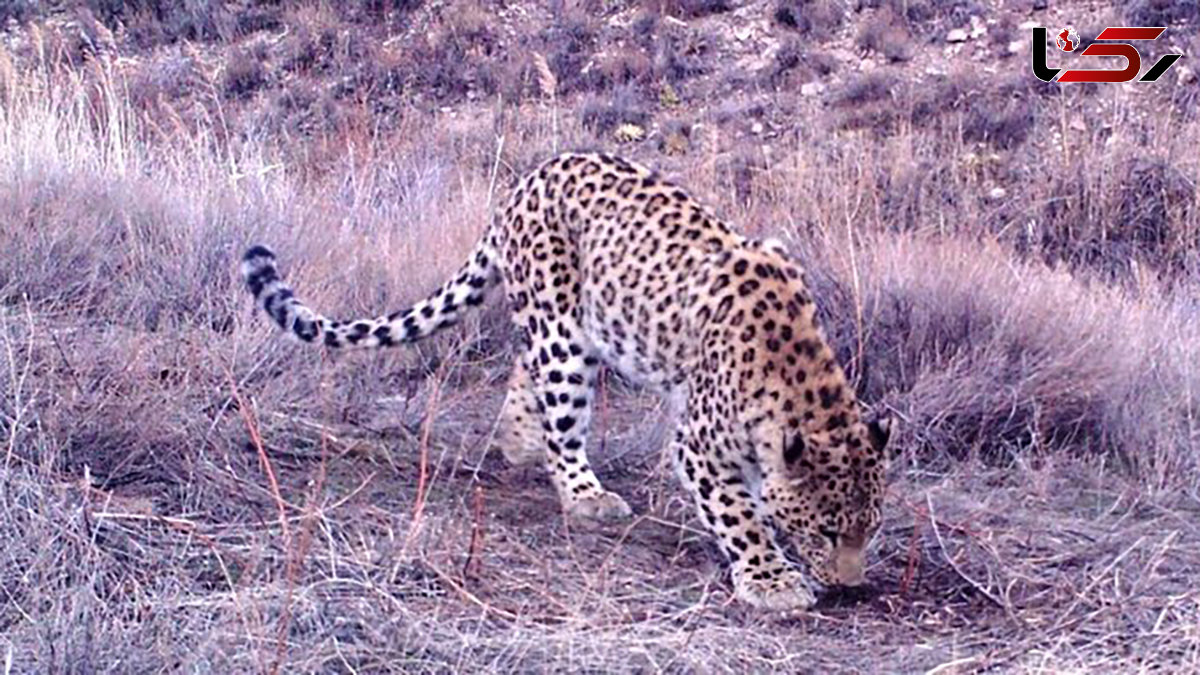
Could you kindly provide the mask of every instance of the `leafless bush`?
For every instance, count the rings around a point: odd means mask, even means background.
[[[905,119],[907,111],[897,103],[906,99],[905,92],[909,91],[909,85],[892,72],[884,71],[874,71],[850,79],[840,88],[829,95],[830,101],[839,112],[841,126],[854,129],[869,129],[880,135],[889,135],[896,132],[898,124]]]
[[[939,28],[965,25],[972,15],[985,16],[988,12],[988,8],[977,0],[859,0],[859,8],[886,8],[907,22],[912,31],[919,34],[926,34]]]
[[[1135,0],[1126,6],[1126,15],[1131,25],[1142,26],[1175,26],[1180,25],[1186,28],[1195,29],[1200,27],[1200,8],[1196,3],[1185,0]]]
[[[775,56],[774,65],[769,74],[768,81],[771,85],[782,88],[795,88],[794,77],[801,82],[825,77],[837,69],[837,61],[827,53],[805,47],[800,40],[790,40],[783,43]]]
[[[654,77],[654,66],[652,56],[639,49],[606,52],[597,58],[596,67],[598,78],[595,83],[595,88],[601,91],[606,91],[624,85],[635,84],[647,87],[652,84]]]
[[[261,50],[248,50],[242,49],[232,53],[226,66],[224,77],[224,84],[226,95],[235,98],[247,98],[268,83],[267,69],[264,64],[265,52]]]
[[[185,0],[178,2],[167,0],[85,0],[84,5],[112,30],[118,28],[118,23],[125,26],[133,40],[140,45],[147,46],[180,40],[207,41],[230,38],[236,28],[235,18],[227,0]]]
[[[729,0],[652,0],[644,3],[648,11],[655,14],[687,18],[697,18],[727,12],[734,8],[734,4]]]
[[[38,0],[11,0],[0,7],[0,23],[7,24],[8,21],[25,22],[37,15],[40,8]]]
[[[1064,172],[1056,186],[1060,198],[1048,203],[1045,208],[1046,226],[1041,239],[1041,250],[1048,259],[1064,261],[1079,268],[1097,270],[1109,278],[1129,279],[1141,263],[1171,279],[1189,278],[1197,268],[1198,260],[1194,244],[1196,211],[1194,178],[1169,162],[1149,157],[1133,157],[1112,167],[1112,175],[1097,176],[1080,167]]]
[[[776,4],[773,13],[774,21],[784,27],[798,32],[803,35],[818,39],[828,39],[845,24],[847,6],[837,0],[785,0]]]
[[[656,69],[660,76],[673,83],[680,83],[703,75],[711,71],[713,57],[716,52],[717,34],[703,30],[677,26],[660,30],[657,41]]]
[[[968,102],[965,107],[965,117],[963,121],[963,136],[966,140],[987,143],[1002,149],[1011,149],[1024,142],[1034,127],[1036,120],[1035,109],[1028,101],[1017,99],[1005,99],[998,97],[981,96]]]
[[[583,70],[596,48],[597,34],[596,19],[580,9],[561,11],[555,18],[555,22],[544,30],[540,37],[547,50],[546,57],[557,79],[559,87],[562,93],[589,91],[593,88],[595,83]]]
[[[855,42],[860,49],[875,52],[883,56],[890,62],[901,62],[909,60],[912,56],[911,38],[906,27],[889,8],[877,12],[875,16],[861,25]]]
[[[877,72],[856,78],[847,83],[834,99],[835,103],[840,106],[847,107],[859,106],[884,100],[890,98],[899,80],[894,75]]]
[[[637,90],[627,86],[616,89],[611,94],[600,97],[588,97],[580,106],[580,121],[584,126],[600,136],[608,134],[622,124],[646,125],[650,115],[645,107]]]

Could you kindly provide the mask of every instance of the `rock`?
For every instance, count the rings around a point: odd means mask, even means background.
[[[1003,188],[998,186],[993,188],[988,192],[988,197],[993,200],[1000,200],[1007,196],[1007,191]]]
[[[1048,8],[1048,0],[1033,0],[1032,5],[1032,9],[1036,11],[1044,10]]]
[[[956,28],[949,31],[945,37],[945,41],[951,43],[959,43],[966,42],[969,38],[969,33],[964,29]]]
[[[987,34],[988,30],[987,26],[983,20],[977,15],[972,15],[970,18],[970,37],[973,39],[977,39]]]
[[[631,123],[626,123],[619,126],[614,132],[614,137],[617,142],[622,143],[630,143],[642,140],[645,136],[645,129],[638,125]]]
[[[659,100],[661,105],[665,107],[672,108],[678,106],[681,102],[679,95],[669,82],[664,82],[660,91]]]
[[[824,84],[820,82],[809,82],[803,84],[800,89],[801,95],[807,97],[817,96],[824,92],[825,88]]]
[[[667,155],[674,156],[680,156],[685,155],[689,152],[691,145],[690,140],[684,132],[680,130],[672,130],[663,134],[660,140],[659,147],[660,151]]]

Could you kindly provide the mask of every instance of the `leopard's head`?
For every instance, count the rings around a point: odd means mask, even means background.
[[[763,484],[763,502],[770,511],[778,543],[798,562],[806,564],[815,579],[825,585],[858,586],[865,580],[865,551],[880,526],[887,460],[885,447],[890,436],[891,422],[887,418],[855,423],[835,434],[824,432],[803,436],[796,434],[784,439],[783,472]]]

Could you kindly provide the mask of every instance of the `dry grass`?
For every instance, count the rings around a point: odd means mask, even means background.
[[[481,230],[498,185],[556,146],[569,147],[591,139],[564,88],[552,101],[473,120],[402,113],[387,134],[350,123],[313,156],[234,128],[217,98],[227,78],[197,76],[214,98],[201,112],[135,105],[119,63],[107,56],[74,66],[50,51],[17,68],[0,63],[0,431],[0,658],[15,671],[411,672],[544,670],[631,671],[1188,671],[1200,668],[1200,519],[1196,275],[1196,121],[1143,122],[1121,93],[1105,94],[1109,109],[1126,111],[1103,137],[1033,102],[1040,139],[1058,132],[1065,153],[1102,152],[1093,163],[1050,163],[1025,139],[1006,147],[963,124],[984,113],[955,108],[929,121],[898,114],[885,129],[844,130],[836,109],[810,131],[735,151],[717,124],[698,129],[687,157],[654,160],[751,232],[782,236],[807,263],[829,330],[867,401],[900,414],[899,457],[867,591],[831,597],[812,612],[769,615],[735,604],[717,556],[658,457],[663,417],[657,401],[612,382],[594,457],[598,470],[640,515],[610,531],[569,528],[540,472],[508,468],[488,445],[509,348],[498,310],[421,350],[332,358],[280,340],[248,307],[234,265],[244,244],[262,240],[284,250],[288,276],[319,306],[368,313],[417,297],[448,273]],[[1129,221],[1161,236],[1113,241]]]

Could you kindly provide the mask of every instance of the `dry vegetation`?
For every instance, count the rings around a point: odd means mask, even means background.
[[[1020,57],[1003,57],[1009,37],[981,38],[1000,68],[963,58],[946,73],[924,77],[945,28],[981,14],[1014,37],[1026,4],[959,1],[558,3],[547,10],[396,2],[83,2],[0,6],[0,19],[16,21],[0,54],[0,552],[0,659],[6,672],[755,671],[1192,671],[1200,669],[1200,312],[1199,83],[1174,77],[1147,88],[1035,86]],[[550,485],[538,472],[511,469],[488,447],[511,347],[500,307],[421,349],[333,358],[281,340],[252,309],[235,276],[238,251],[254,240],[281,248],[289,276],[316,305],[349,314],[396,307],[438,284],[480,233],[498,189],[554,148],[615,147],[661,168],[752,233],[782,237],[808,265],[829,329],[865,400],[901,418],[888,509],[866,592],[833,596],[809,613],[763,614],[734,603],[718,558],[657,455],[663,420],[657,401],[611,378],[597,428],[596,466],[639,514],[627,527],[586,531],[564,523]],[[1195,3],[1138,0],[1120,9],[1132,23],[1170,25],[1187,52],[1200,54]],[[774,37],[774,55],[748,71],[759,37],[730,37],[745,24]],[[862,74],[839,51],[848,45],[879,64]]]

